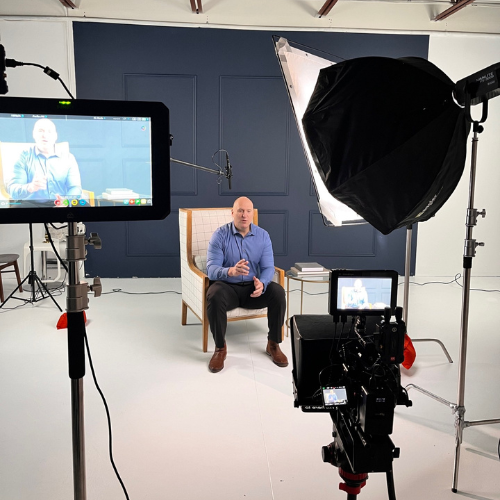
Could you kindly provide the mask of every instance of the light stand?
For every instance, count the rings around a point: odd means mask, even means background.
[[[31,288],[31,299],[25,299],[21,297],[13,297],[18,288],[15,288],[14,290],[0,306],[1,309],[7,302],[11,298],[24,301],[24,303],[35,303],[44,299],[50,297],[61,313],[63,311],[49,291],[45,284],[39,278],[34,268],[34,257],[33,236],[32,223],[29,223],[30,251],[30,270],[27,276],[23,280],[19,286],[20,288],[27,280]],[[38,292],[41,294],[38,298],[36,294]]]
[[[484,243],[477,242],[472,237],[472,231],[477,222],[478,214],[484,218],[486,214],[485,209],[479,212],[474,206],[474,200],[477,154],[478,134],[484,130],[481,124],[487,119],[487,102],[486,98],[482,100],[483,108],[481,121],[473,121],[470,116],[470,96],[466,94],[466,103],[468,119],[473,125],[472,153],[469,189],[469,200],[466,221],[466,236],[464,244],[463,269],[464,280],[462,298],[461,328],[459,361],[458,394],[457,403],[452,403],[429,392],[413,384],[409,384],[406,389],[413,388],[437,401],[450,407],[455,417],[455,449],[452,491],[457,493],[460,456],[460,451],[463,435],[463,430],[467,427],[500,423],[500,419],[493,419],[469,421],[464,420],[465,408],[465,379],[467,348],[468,322],[469,314],[470,283],[472,263],[472,259],[475,255],[477,246],[484,246]]]
[[[101,293],[101,287],[100,278],[96,277],[90,288],[85,281],[80,282],[78,274],[79,262],[85,260],[85,243],[93,244],[97,250],[101,248],[101,241],[96,233],[91,233],[91,237],[87,241],[84,235],[77,235],[77,223],[68,223],[67,254],[68,268],[67,300],[68,340],[68,354],[69,376],[71,380],[71,403],[72,425],[74,497],[75,500],[86,500],[86,483],[85,460],[83,390],[83,378],[85,374],[85,321],[83,311],[88,308],[88,299],[87,294],[90,289],[97,298]]]

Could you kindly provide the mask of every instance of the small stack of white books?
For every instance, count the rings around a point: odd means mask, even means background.
[[[291,267],[290,271],[293,275],[298,276],[328,276],[330,271],[321,265],[316,262],[298,262],[300,263],[295,263],[295,267]]]
[[[109,188],[104,192],[102,194],[102,198],[110,200],[123,200],[134,199],[139,198],[139,194],[135,192],[130,189],[124,188]]]

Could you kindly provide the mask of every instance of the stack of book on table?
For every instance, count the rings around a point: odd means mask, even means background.
[[[104,192],[102,194],[102,198],[109,200],[127,200],[139,198],[139,194],[135,192],[130,189],[124,188],[109,188]]]
[[[291,267],[290,272],[294,275],[300,277],[313,277],[328,276],[330,271],[330,270],[325,268],[321,265],[315,262],[298,262],[300,263],[295,263],[294,267]]]

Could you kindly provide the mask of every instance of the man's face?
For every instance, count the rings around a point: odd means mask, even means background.
[[[357,291],[361,291],[363,287],[362,282],[362,281],[358,279],[354,283],[354,289]]]
[[[246,232],[249,228],[253,220],[253,203],[247,198],[241,198],[235,201],[232,211],[233,219],[235,227],[240,231]]]
[[[33,136],[35,143],[37,147],[42,153],[51,154],[54,152],[54,146],[56,142],[57,138],[57,133],[56,128],[53,122],[47,119],[43,119],[36,122],[33,131]]]

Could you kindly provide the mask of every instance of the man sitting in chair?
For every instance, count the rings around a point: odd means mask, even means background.
[[[36,121],[33,131],[34,146],[23,152],[13,168],[13,176],[7,184],[7,189],[13,200],[32,200],[42,202],[53,200],[62,201],[69,198],[79,198],[82,194],[81,182],[79,169],[75,158],[71,153],[61,154],[56,149],[57,131],[54,122],[45,118]]]
[[[213,374],[223,370],[227,352],[225,340],[227,321],[227,312],[238,307],[253,309],[268,308],[268,341],[266,352],[277,366],[284,367],[288,365],[288,360],[278,345],[282,340],[282,329],[286,308],[285,292],[280,285],[272,281],[274,274],[274,260],[271,241],[268,232],[253,224],[253,203],[247,197],[240,197],[234,203],[232,210],[233,221],[217,229],[212,236],[207,251],[207,273],[211,283],[207,293],[207,310],[210,327],[215,341],[215,351],[209,363],[209,369]]]
[[[367,292],[360,279],[356,279],[354,283],[354,287],[348,289],[346,295],[344,308],[360,309],[364,309],[369,308],[369,305]]]

